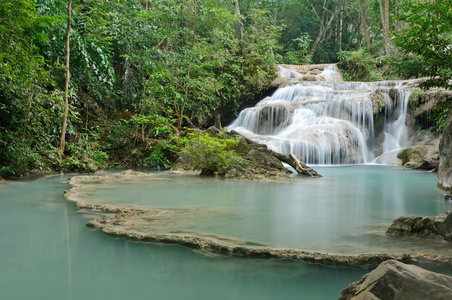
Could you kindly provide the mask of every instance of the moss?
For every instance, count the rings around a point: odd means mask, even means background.
[[[397,157],[402,160],[402,163],[403,165],[410,161],[410,156],[413,152],[414,151],[410,148],[407,148],[398,153]]]

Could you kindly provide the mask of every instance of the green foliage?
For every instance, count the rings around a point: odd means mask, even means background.
[[[383,79],[377,66],[380,62],[369,53],[367,53],[365,49],[362,48],[357,51],[350,51],[352,52],[344,51],[340,52],[338,55],[340,59],[338,66],[343,74],[344,80],[349,81],[365,81],[363,82],[383,80]]]
[[[288,50],[284,55],[279,54],[276,56],[278,61],[282,63],[289,64],[307,64],[311,62],[313,56],[309,52],[309,48],[311,39],[307,33],[303,33],[298,37],[293,40],[295,49]]]
[[[175,153],[179,150],[176,146],[177,142],[174,139],[174,127],[170,121],[166,118],[155,114],[149,115],[136,114],[131,116],[124,116],[125,119],[110,121],[106,121],[100,127],[98,131],[100,135],[98,139],[101,149],[109,154],[111,165],[123,167],[146,166],[153,169],[167,169],[171,167],[176,157]]]
[[[250,8],[247,14],[242,16],[244,35],[242,40],[236,39],[235,26],[238,16],[233,15],[230,4],[221,6],[215,1],[194,2],[183,1],[176,4],[171,1],[164,1],[160,3],[161,10],[153,13],[156,20],[155,26],[169,36],[162,39],[158,48],[140,56],[142,71],[145,79],[143,82],[144,98],[140,107],[146,112],[176,117],[181,124],[186,117],[195,124],[205,126],[212,123],[214,117],[218,112],[230,115],[237,112],[244,102],[253,99],[265,89],[275,76],[275,61],[272,50],[276,48],[277,29],[271,25],[272,21],[267,9],[256,6]],[[174,14],[180,4],[185,7],[180,13]],[[173,32],[166,32],[169,27]]]
[[[381,112],[382,110],[385,106],[385,105],[380,99],[376,99],[376,101],[378,105],[378,111]]]
[[[234,150],[238,143],[237,139],[227,138],[220,135],[218,138],[212,137],[208,134],[196,133],[191,133],[181,140],[183,147],[181,153],[181,155],[186,157],[193,166],[194,170],[201,170],[201,175],[212,175],[220,169],[227,169],[230,164],[235,163],[243,163],[241,157]]]
[[[409,25],[398,31],[393,33],[393,42],[401,51],[404,56],[404,60],[394,60],[393,64],[401,75],[407,77],[428,77],[429,79],[420,85],[424,90],[434,87],[452,88],[449,82],[452,78],[452,7],[449,0],[438,0],[434,1],[422,0],[404,1],[401,3],[400,12],[397,16],[398,20],[408,24]]]
[[[368,28],[374,54],[381,48],[381,22],[377,1],[311,0],[239,1],[241,14],[235,15],[233,1],[153,0],[73,0],[70,73],[70,114],[67,134],[68,150],[60,161],[57,147],[61,130],[64,78],[66,12],[67,0],[9,0],[0,2],[0,173],[6,176],[20,176],[31,170],[72,170],[85,171],[106,166],[108,161],[116,165],[147,165],[153,168],[167,169],[174,160],[178,145],[171,137],[185,126],[208,127],[219,114],[224,125],[232,120],[241,108],[253,105],[266,91],[275,76],[275,60],[285,63],[336,62],[338,50],[343,50],[341,58],[346,66],[346,79],[377,80],[382,61],[361,50],[357,51],[364,43],[361,21],[358,8],[361,4],[368,19]],[[441,74],[431,73],[446,78],[450,52],[450,26],[450,8],[438,13],[439,20],[430,20],[432,31],[436,25],[442,43],[434,46],[437,54],[440,46],[445,52]],[[239,37],[236,31],[237,23],[241,26],[244,36]],[[415,7],[405,13],[414,15],[420,11]],[[429,45],[433,39],[419,44]],[[437,0],[440,6],[444,4],[445,0]],[[424,1],[415,1],[421,7]],[[436,60],[426,61],[435,65]]]
[[[134,115],[126,122],[132,127],[136,128],[140,128],[144,139],[144,135],[149,138],[167,138],[173,133],[173,129],[171,126],[171,122],[166,118],[162,116],[154,114],[150,115],[145,115],[137,114],[139,115]]]
[[[48,161],[52,156],[56,144],[59,127],[57,120],[63,108],[59,92],[54,90],[54,80],[46,70],[44,58],[39,53],[35,43],[47,41],[44,29],[48,22],[47,18],[39,16],[32,0],[12,0],[0,3],[0,167],[3,176],[20,176],[31,170],[44,171],[48,169]]]
[[[438,102],[432,111],[428,116],[428,118],[431,123],[435,127],[436,131],[442,133],[444,129],[447,124],[447,120],[449,115],[452,111],[452,98],[451,100],[450,98],[445,101]]]
[[[420,106],[428,101],[428,103],[432,103],[435,105],[429,105],[429,112],[418,116],[416,120],[419,128],[430,128],[435,130],[441,133],[444,129],[447,124],[447,118],[452,111],[452,98],[450,98],[449,94],[443,90],[437,90],[434,92],[425,92],[419,89],[420,90],[413,90],[410,96],[410,107],[414,114],[418,111]]]
[[[172,167],[177,156],[177,151],[179,151],[179,144],[176,137],[168,140],[163,141],[151,146],[151,151],[149,155],[145,160],[145,161],[149,168],[153,169],[162,170],[166,170]]]
[[[102,151],[99,143],[98,142],[99,136],[97,132],[97,128],[93,128],[93,130],[88,133],[76,133],[74,140],[67,144],[67,155],[62,160],[59,167],[64,171],[69,171],[86,172],[90,173],[98,170],[107,168],[109,164],[108,162],[109,158],[108,154]]]

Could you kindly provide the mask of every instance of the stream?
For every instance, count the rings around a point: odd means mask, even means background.
[[[300,262],[240,259],[204,253],[176,245],[144,244],[108,237],[97,231],[93,231],[84,225],[93,215],[76,211],[73,204],[63,198],[63,191],[70,188],[65,182],[69,176],[54,176],[52,177],[0,183],[0,299],[32,299],[36,300],[61,299],[196,299],[300,299],[334,299],[338,297],[342,289],[350,283],[359,279],[367,270],[360,269],[332,268]]]
[[[159,172],[159,180],[144,183],[139,181],[87,184],[77,191],[79,199],[93,204],[162,210],[163,217],[152,223],[152,230],[156,232],[222,237],[245,242],[250,245],[298,249],[338,254],[405,252],[452,257],[451,244],[439,239],[399,238],[385,235],[385,229],[399,216],[431,216],[447,212],[452,207],[436,189],[437,174],[375,164],[393,162],[397,152],[413,143],[406,122],[410,82],[345,83],[333,64],[318,72],[316,82],[297,82],[281,88],[252,108],[244,109],[229,128],[285,154],[293,153],[325,177],[311,178],[294,175],[290,181],[242,181],[202,178],[197,175]],[[0,183],[0,299],[250,299],[337,299],[343,289],[369,271],[364,269],[328,267],[304,262],[237,258],[180,246],[155,243],[140,243],[108,236],[85,226],[88,220],[103,215],[89,210],[77,210],[74,203],[66,200],[62,194],[72,187],[67,184],[68,174]],[[304,76],[295,70],[280,67],[280,77],[298,80]],[[374,128],[374,107],[377,102],[386,106],[376,114],[384,117],[380,129]],[[424,268],[452,275],[452,269],[425,263]]]
[[[64,199],[63,192],[69,188],[66,175],[0,183],[0,299],[122,299],[126,297],[133,299],[149,298],[162,299],[337,299],[342,289],[369,271],[364,269],[335,268],[295,261],[259,260],[234,258],[174,245],[140,243],[109,237],[85,226],[88,220],[99,215],[74,208],[74,204]],[[395,167],[364,165],[351,166],[316,167],[325,177],[318,180],[297,176],[290,182],[250,182],[203,179],[192,175],[160,174],[168,179],[144,185],[130,184],[113,188],[100,185],[88,192],[95,201],[158,208],[191,210],[194,217],[172,225],[185,227],[175,229],[224,235],[260,243],[340,252],[383,247],[419,247],[423,245],[434,251],[447,251],[448,243],[437,241],[395,240],[373,231],[380,231],[398,215],[434,215],[449,210],[451,204],[445,202],[436,190],[436,174],[412,171]],[[426,266],[450,275],[451,269]]]

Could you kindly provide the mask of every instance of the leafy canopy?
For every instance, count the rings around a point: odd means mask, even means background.
[[[426,89],[433,87],[443,87],[451,90],[452,86],[449,82],[452,78],[452,6],[449,0],[438,0],[434,1],[424,0],[417,0],[413,1],[404,1],[401,5],[400,13],[397,15],[398,20],[409,24],[401,30],[393,33],[393,42],[408,59],[401,61],[395,61],[394,64],[401,75],[409,77],[428,77],[428,80],[421,84],[421,88]]]

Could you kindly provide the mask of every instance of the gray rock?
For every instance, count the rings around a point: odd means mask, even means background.
[[[447,195],[452,195],[452,114],[450,114],[448,120],[447,124],[444,130],[442,139],[439,148],[439,156],[440,162],[438,170],[438,189],[442,192]]]
[[[402,234],[420,236],[440,236],[444,239],[448,241],[452,241],[452,211],[450,211],[446,214],[441,214],[435,217],[426,217],[404,216],[400,217],[394,221],[386,231],[389,234]]]
[[[446,214],[441,214],[433,219],[435,225],[439,233],[444,239],[448,241],[452,241],[452,211],[450,211]]]
[[[249,160],[264,168],[273,169],[286,172],[287,169],[285,169],[280,160],[279,160],[272,155],[267,151],[261,151],[258,149],[251,149],[251,151],[246,155],[245,159]]]
[[[435,225],[433,218],[429,217],[402,216],[395,220],[387,230],[387,233],[397,233],[415,235],[440,235],[440,234]]]
[[[440,300],[445,299],[452,299],[452,277],[425,270],[419,267],[402,263],[395,260],[389,260],[382,263],[373,271],[365,275],[357,282],[351,284],[342,291],[339,300],[362,300],[366,299],[370,300],[403,299],[417,300],[434,299]]]
[[[424,162],[428,162],[437,161],[439,157],[438,156],[438,147],[433,143],[429,145],[416,145],[406,148],[398,153],[397,157],[402,160],[402,164],[405,166],[414,166],[422,164]]]

